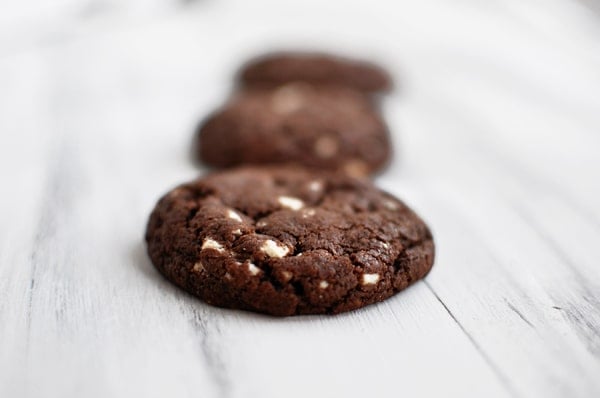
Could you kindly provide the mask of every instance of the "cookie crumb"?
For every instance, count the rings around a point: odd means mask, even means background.
[[[207,249],[213,249],[218,251],[221,252],[224,250],[222,245],[218,242],[215,240],[211,238],[205,238],[204,240],[201,248],[202,250]]]
[[[380,275],[377,273],[371,273],[369,274],[363,274],[362,277],[362,284],[365,285],[376,284],[380,279]]]
[[[227,214],[229,218],[237,221],[240,222],[242,221],[242,219],[239,215],[239,214],[234,211],[230,209],[229,209],[227,213]]]
[[[285,196],[281,196],[279,197],[278,198],[278,202],[284,207],[293,210],[298,210],[304,207],[304,202],[301,200],[293,197]]]
[[[289,252],[289,248],[286,246],[282,246],[278,245],[275,241],[271,240],[266,240],[261,247],[260,250],[270,257],[279,258],[285,257]]]

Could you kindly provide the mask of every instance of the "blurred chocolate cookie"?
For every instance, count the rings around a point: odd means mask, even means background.
[[[249,62],[240,72],[240,79],[243,84],[249,85],[276,86],[295,81],[301,81],[313,84],[326,85],[337,85],[349,87],[357,90],[370,93],[388,91],[392,86],[392,80],[387,72],[379,66],[369,62],[315,53],[273,53]]]
[[[150,217],[146,233],[148,251],[153,264],[172,282],[209,303],[217,306],[255,311],[280,316],[303,314],[338,313],[355,309],[386,299],[425,276],[433,265],[434,245],[430,231],[423,221],[401,201],[375,188],[371,183],[337,174],[309,171],[304,168],[278,167],[247,167],[218,172],[175,188],[160,199]]]
[[[359,92],[340,86],[317,86],[295,82],[279,86],[275,89],[255,88],[243,90],[234,94],[233,98],[222,108],[202,123],[197,132],[196,151],[203,162],[216,167],[228,167],[243,164],[261,164],[290,162],[324,170],[339,171],[357,177],[366,176],[380,170],[390,158],[391,146],[387,126],[372,102]]]

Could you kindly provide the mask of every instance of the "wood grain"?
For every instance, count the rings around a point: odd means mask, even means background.
[[[560,0],[425,2],[213,1],[62,1],[0,5],[0,174],[3,182],[0,217],[0,397],[72,397],[189,396],[216,397],[396,396],[591,397],[600,396],[600,173],[600,24],[589,2]],[[376,183],[410,203],[432,226],[438,250],[435,267],[427,279],[396,297],[366,309],[333,317],[316,316],[279,319],[210,307],[173,287],[158,275],[147,259],[142,239],[147,217],[157,198],[175,184],[205,172],[190,161],[188,149],[194,125],[226,98],[236,66],[246,57],[266,47],[309,44],[327,50],[376,56],[396,74],[399,88],[383,105],[395,138],[396,158]]]

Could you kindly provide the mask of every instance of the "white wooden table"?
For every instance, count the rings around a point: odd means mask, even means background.
[[[592,0],[389,1],[171,0],[42,0],[0,4],[0,397],[364,397],[600,397],[600,6]],[[377,57],[393,70],[402,87],[384,103],[397,151],[395,161],[376,183],[409,202],[432,226],[437,244],[436,265],[426,280],[383,303],[340,316],[279,319],[210,307],[168,284],[149,264],[142,239],[147,217],[157,198],[169,188],[202,172],[189,161],[188,150],[194,124],[225,99],[237,64],[258,50],[299,45]]]

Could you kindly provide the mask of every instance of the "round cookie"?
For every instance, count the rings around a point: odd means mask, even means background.
[[[304,83],[290,83],[274,89],[250,89],[239,92],[222,108],[202,123],[197,131],[196,151],[203,162],[216,167],[228,167],[243,164],[263,164],[289,162],[320,169],[338,171],[358,177],[368,175],[381,169],[390,158],[391,146],[387,127],[378,112],[366,97],[356,91],[341,87],[312,86]]]
[[[294,81],[301,81],[313,84],[339,85],[370,93],[390,90],[392,86],[392,81],[388,73],[381,67],[369,62],[322,54],[308,53],[275,53],[261,57],[246,64],[240,72],[240,79],[243,84],[275,86]]]
[[[222,171],[177,187],[161,198],[151,214],[146,233],[148,252],[153,263],[169,280],[212,305],[260,312],[278,316],[302,314],[332,314],[355,309],[384,300],[425,276],[433,265],[434,247],[431,234],[424,222],[401,201],[375,188],[371,183],[337,174],[311,172],[306,169],[286,166],[272,167],[247,167]]]

